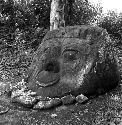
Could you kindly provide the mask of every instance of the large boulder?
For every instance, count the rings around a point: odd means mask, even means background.
[[[48,97],[52,98],[57,97],[62,97],[71,94],[74,96],[81,94],[88,96],[96,94],[101,94],[106,92],[114,88],[118,85],[120,78],[118,70],[116,58],[112,46],[112,42],[106,30],[102,28],[96,26],[92,26],[88,25],[88,26],[83,25],[81,26],[69,26],[65,28],[61,28],[53,31],[49,31],[44,38],[36,53],[31,66],[29,70],[29,74],[27,80],[28,84],[27,85],[30,90],[37,92],[37,95],[44,97]]]

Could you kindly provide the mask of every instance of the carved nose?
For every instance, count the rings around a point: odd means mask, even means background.
[[[51,61],[47,63],[46,62],[44,69],[45,71],[54,73],[58,73],[60,70],[59,63],[55,61]]]

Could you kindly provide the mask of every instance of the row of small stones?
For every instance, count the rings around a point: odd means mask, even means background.
[[[64,96],[61,98],[48,98],[50,97],[43,98],[40,96],[35,96],[36,94],[35,92],[27,91],[29,92],[24,92],[21,90],[15,90],[17,91],[13,91],[11,95],[11,102],[14,103],[18,103],[23,105],[23,106],[35,109],[46,109],[54,107],[58,105],[65,105],[70,104],[74,102],[83,103],[87,101],[88,99],[87,97],[82,94],[77,96],[77,97],[70,95]]]

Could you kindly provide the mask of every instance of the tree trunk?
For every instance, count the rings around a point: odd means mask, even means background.
[[[50,19],[50,31],[55,30],[53,29],[58,29],[60,27],[65,27],[64,11],[65,3],[65,1],[67,0],[52,0],[51,6]]]

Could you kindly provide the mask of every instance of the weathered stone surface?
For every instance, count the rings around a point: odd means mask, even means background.
[[[76,101],[79,103],[83,103],[89,100],[88,99],[88,98],[82,94],[81,94],[76,97]]]
[[[64,105],[71,104],[75,101],[75,96],[70,95],[66,95],[68,96],[65,96],[61,98],[62,102]]]
[[[17,103],[21,104],[26,107],[33,107],[34,105],[37,101],[38,100],[34,97],[28,96],[27,95],[23,95],[23,96],[16,97],[12,99],[12,103]]]
[[[61,100],[59,98],[56,98],[48,100],[44,101],[46,100],[40,101],[32,108],[35,109],[46,109],[51,108],[60,104],[61,104]]]

